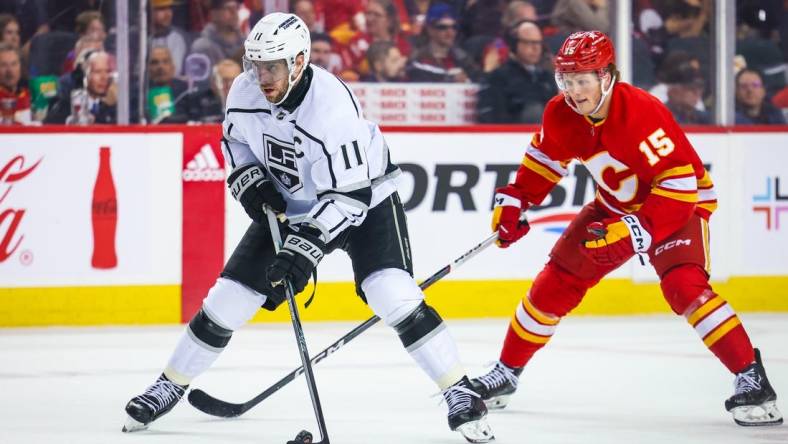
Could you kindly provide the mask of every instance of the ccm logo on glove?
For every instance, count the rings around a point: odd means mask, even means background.
[[[633,250],[639,253],[643,253],[647,252],[651,245],[652,239],[650,235],[642,226],[638,218],[633,215],[625,215],[621,219],[628,227],[632,241]]]

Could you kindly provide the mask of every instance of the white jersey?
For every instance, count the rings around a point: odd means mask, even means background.
[[[341,80],[319,67],[311,65],[312,74],[311,83],[301,103],[292,112],[268,102],[251,75],[245,72],[236,78],[229,92],[223,130],[222,146],[226,161],[233,168],[253,163],[263,166],[287,202],[287,215],[292,223],[308,222],[319,229],[325,242],[331,241],[343,230],[352,225],[357,226],[363,222],[369,209],[374,207],[396,190],[395,178],[400,172],[397,166],[391,163],[387,145],[378,126],[364,118],[360,105],[351,91]]]

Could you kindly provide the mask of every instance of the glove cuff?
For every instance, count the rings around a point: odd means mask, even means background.
[[[652,238],[649,232],[643,223],[639,219],[638,217],[633,214],[627,214],[629,215],[622,216],[620,220],[626,227],[629,232],[634,252],[639,253],[645,253],[650,249],[652,242]]]
[[[503,187],[497,188],[495,196],[494,195],[495,206],[513,206],[525,210],[530,206],[526,200],[522,196],[519,189],[517,189],[514,185],[510,184]]]
[[[265,178],[265,173],[257,164],[249,164],[237,168],[231,173],[227,180],[232,196],[237,202],[239,200],[241,195],[248,189],[255,185],[256,183]]]

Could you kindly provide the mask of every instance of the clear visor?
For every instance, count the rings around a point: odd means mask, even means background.
[[[244,70],[252,73],[256,81],[260,84],[270,85],[284,79],[287,79],[289,75],[289,71],[287,63],[285,59],[281,59],[272,61],[256,61],[250,60],[245,57],[244,56],[243,61]]]
[[[555,72],[555,81],[559,90],[563,92],[571,92],[574,90],[578,90],[586,91],[591,88],[599,87],[601,80],[600,73],[595,72],[565,73]]]

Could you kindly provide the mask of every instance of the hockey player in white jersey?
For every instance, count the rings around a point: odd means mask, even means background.
[[[391,162],[387,146],[377,125],[366,120],[356,98],[344,83],[321,68],[309,64],[310,41],[308,28],[293,14],[275,13],[267,15],[255,25],[245,42],[244,72],[235,80],[228,97],[222,143],[226,161],[233,169],[227,180],[233,195],[242,205],[253,221],[182,337],[162,374],[144,393],[131,399],[125,408],[129,418],[123,431],[140,430],[173,408],[182,397],[191,381],[209,368],[228,343],[234,331],[250,320],[260,307],[272,311],[285,301],[283,286],[275,284],[289,278],[296,292],[302,291],[325,253],[341,248],[350,255],[358,294],[385,323],[395,330],[408,353],[441,390],[448,405],[448,425],[472,442],[486,442],[494,439],[486,420],[487,408],[472,388],[458,357],[456,346],[439,314],[425,302],[423,293],[414,281],[405,216],[394,179],[401,171]],[[263,204],[287,215],[289,222],[282,251],[275,255],[263,208]]]

